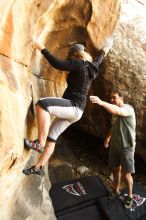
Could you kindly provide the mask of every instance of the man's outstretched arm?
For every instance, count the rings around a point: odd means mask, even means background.
[[[99,97],[95,96],[90,96],[90,100],[91,102],[99,105],[106,109],[107,111],[114,115],[124,116],[125,117],[129,115],[129,112],[125,109],[116,105],[108,103],[109,102],[102,101]]]

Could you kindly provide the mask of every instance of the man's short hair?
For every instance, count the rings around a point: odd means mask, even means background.
[[[123,92],[117,89],[115,89],[111,91],[111,93],[118,94],[120,98],[121,97],[125,97],[124,96]]]

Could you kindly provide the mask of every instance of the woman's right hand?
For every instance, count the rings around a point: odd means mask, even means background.
[[[45,49],[45,46],[42,44],[38,42],[34,42],[34,48],[35,48],[41,51],[41,50]]]

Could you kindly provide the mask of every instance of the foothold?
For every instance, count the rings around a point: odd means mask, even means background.
[[[37,8],[38,7],[41,5],[40,0],[37,4]]]

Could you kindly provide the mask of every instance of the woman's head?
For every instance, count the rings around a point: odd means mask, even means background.
[[[92,58],[90,54],[84,51],[85,48],[84,45],[80,44],[76,44],[72,45],[69,49],[68,54],[68,58],[71,59],[75,59],[88,60],[86,61],[92,62]]]

